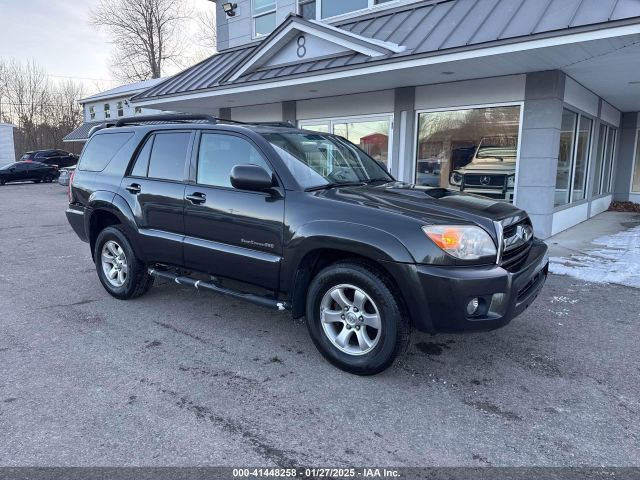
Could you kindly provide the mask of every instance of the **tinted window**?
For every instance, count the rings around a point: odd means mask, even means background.
[[[43,158],[48,156],[49,152],[40,152],[36,153],[34,158]]]
[[[214,186],[231,187],[230,178],[231,171],[234,166],[242,164],[253,164],[261,166],[271,173],[271,169],[253,145],[246,140],[236,136],[220,134],[202,134],[198,157],[197,183]]]
[[[180,181],[184,180],[184,170],[188,146],[191,137],[191,133],[185,132],[177,132],[173,133],[164,133],[156,134],[153,144],[148,171],[148,177],[153,178]]]
[[[102,171],[123,146],[133,137],[133,133],[129,132],[111,133],[94,135],[90,140],[83,152],[78,167],[79,170],[92,171]]]
[[[136,176],[143,177],[147,176],[149,161],[151,150],[153,143],[154,136],[150,136],[145,143],[143,148],[140,152],[136,160],[136,162],[130,174],[132,176]]]

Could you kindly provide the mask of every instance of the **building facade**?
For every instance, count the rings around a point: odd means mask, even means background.
[[[634,0],[240,0],[229,16],[218,1],[218,54],[132,97],[132,106],[213,115],[240,121],[288,121],[306,129],[335,133],[350,139],[384,164],[397,179],[426,186],[451,188],[513,202],[529,212],[538,236],[546,238],[606,210],[613,199],[640,201],[639,117],[640,105],[640,1]]]
[[[130,99],[135,95],[141,93],[165,80],[166,79],[153,79],[119,86],[79,100],[83,110],[84,120],[83,125],[71,132],[64,138],[64,142],[85,142],[90,131],[93,126],[125,117],[132,117],[138,115],[154,115],[162,112],[158,110],[132,105]]]

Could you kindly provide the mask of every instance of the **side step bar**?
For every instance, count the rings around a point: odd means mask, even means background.
[[[148,273],[153,276],[170,280],[178,284],[183,285],[191,286],[197,289],[204,289],[213,291],[225,295],[247,301],[260,306],[279,310],[281,311],[290,309],[291,307],[287,302],[283,302],[272,298],[236,291],[219,286],[212,282],[197,280],[187,276],[180,276],[169,271],[156,268],[148,268]]]

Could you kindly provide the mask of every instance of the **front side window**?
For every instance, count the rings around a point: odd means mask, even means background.
[[[259,37],[267,35],[275,29],[277,21],[276,13],[277,5],[277,0],[252,0],[252,12],[254,37]]]
[[[104,106],[104,118],[107,119],[111,117],[110,110],[110,105],[109,103],[105,103]]]
[[[148,178],[177,181],[183,181],[188,148],[191,137],[191,133],[187,132],[169,132],[156,134],[154,139],[149,162],[148,173]]]
[[[379,181],[390,182],[394,180],[380,164],[354,145],[336,136],[320,133],[307,132],[303,133],[267,133],[262,135],[271,143],[300,185],[304,188],[320,187],[331,184],[344,184]]]
[[[271,168],[253,145],[248,141],[237,136],[221,134],[202,134],[198,156],[197,183],[205,185],[232,188],[230,177],[233,167],[237,165],[251,164],[261,166],[271,174]]]

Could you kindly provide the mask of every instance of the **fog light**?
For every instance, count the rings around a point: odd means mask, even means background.
[[[474,298],[468,303],[467,308],[467,313],[470,317],[471,316],[477,313],[479,306],[479,300],[478,298]]]

